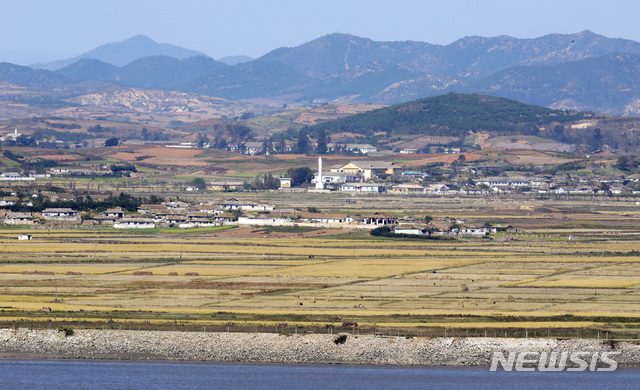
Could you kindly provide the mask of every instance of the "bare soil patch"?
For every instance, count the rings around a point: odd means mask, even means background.
[[[404,166],[418,166],[427,164],[432,163],[440,162],[451,163],[459,159],[461,155],[465,156],[466,161],[472,161],[480,159],[481,157],[480,155],[474,152],[457,154],[437,155],[402,164]]]
[[[139,157],[145,157],[144,159],[145,163],[164,165],[195,166],[200,166],[207,165],[206,162],[196,160],[197,156],[201,154],[202,150],[196,149],[188,149],[170,148],[157,147],[153,148],[148,148],[131,151],[120,150],[108,156],[120,160],[134,163],[140,161]]]

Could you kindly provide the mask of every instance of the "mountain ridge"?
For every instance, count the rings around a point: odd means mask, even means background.
[[[425,42],[411,41],[380,42],[347,34],[335,33],[318,38],[293,48],[280,48],[266,54],[260,59],[280,62],[304,74],[303,69],[309,69],[307,74],[312,77],[325,76],[327,72],[322,72],[316,69],[321,66],[325,69],[344,69],[373,62],[389,62],[416,73],[437,73],[457,77],[466,77],[494,72],[511,66],[520,65],[542,64],[547,65],[602,55],[614,51],[640,54],[640,43],[628,40],[607,38],[586,30],[575,34],[550,34],[537,38],[520,39],[504,35],[496,37],[484,37],[476,36],[464,37],[447,45],[436,45]],[[317,48],[315,57],[310,55],[312,48]],[[362,50],[369,49],[368,55]],[[542,46],[543,50],[535,46]],[[323,57],[330,54],[330,58]]]
[[[107,43],[74,57],[66,59],[53,61],[39,65],[38,68],[49,70],[57,70],[85,58],[95,59],[121,67],[126,65],[135,60],[148,56],[163,55],[180,59],[202,55],[206,55],[201,52],[165,43],[159,43],[144,35],[140,34],[118,42]]]
[[[415,41],[381,42],[348,34],[337,33],[326,35],[292,48],[278,48],[255,60],[228,65],[205,56],[192,56],[182,59],[163,54],[155,54],[136,59],[116,68],[104,61],[82,59],[56,71],[55,76],[44,73],[30,73],[23,69],[20,78],[16,74],[0,73],[0,80],[30,86],[41,85],[47,88],[83,88],[79,84],[97,86],[101,83],[128,87],[191,92],[233,100],[259,99],[290,103],[339,102],[390,104],[451,92],[492,94],[528,103],[561,108],[586,109],[609,114],[640,115],[640,70],[634,56],[640,56],[640,43],[618,38],[608,38],[587,30],[574,34],[550,34],[537,38],[520,39],[504,35],[496,37],[465,36],[445,46]],[[104,53],[118,47],[152,44],[157,50],[160,45],[145,36],[136,36],[126,41],[104,45],[91,51]],[[623,55],[625,60],[611,63],[615,55]]]

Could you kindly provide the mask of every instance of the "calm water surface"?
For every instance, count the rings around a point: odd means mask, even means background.
[[[0,388],[5,389],[279,389],[501,389],[640,389],[640,370],[620,369],[614,372],[525,372],[490,372],[488,368],[453,368],[370,366],[233,364],[96,361],[18,360],[1,360],[0,365]]]

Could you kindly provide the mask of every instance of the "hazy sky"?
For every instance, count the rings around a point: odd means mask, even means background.
[[[161,43],[169,43],[200,51],[214,58],[232,55],[246,55],[256,58],[274,49],[284,46],[292,47],[330,33],[343,32],[380,41],[414,40],[438,44],[448,44],[462,37],[473,35],[487,36],[508,35],[519,38],[533,38],[552,33],[576,33],[587,29],[610,38],[622,38],[640,41],[640,2],[633,0],[579,0],[573,1],[551,0],[410,0],[225,0],[105,0],[101,1],[83,0],[0,0],[0,25],[3,31],[0,37],[0,61],[24,64],[65,58],[81,54],[102,44],[124,40],[141,33]]]

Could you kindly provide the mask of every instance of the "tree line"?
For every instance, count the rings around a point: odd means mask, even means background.
[[[23,202],[12,205],[4,207],[13,212],[40,212],[45,209],[50,208],[70,208],[79,211],[92,211],[101,212],[111,208],[119,207],[127,211],[134,212],[143,204],[161,204],[165,199],[156,195],[152,195],[148,198],[141,197],[137,197],[121,192],[118,196],[112,195],[103,200],[96,200],[89,196],[79,196],[72,200],[59,200],[53,201],[48,198],[44,198],[40,196],[33,198],[29,198],[33,206],[29,206]],[[18,193],[19,198],[25,198],[27,195],[23,193]]]

